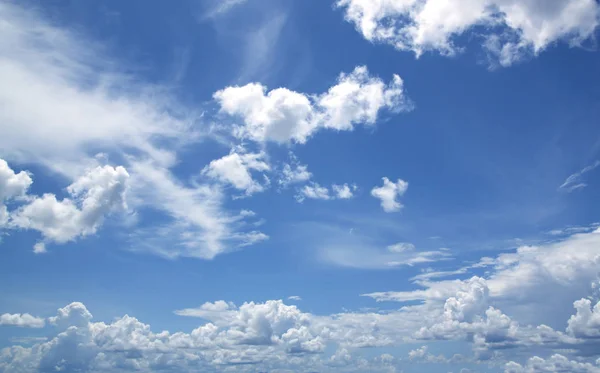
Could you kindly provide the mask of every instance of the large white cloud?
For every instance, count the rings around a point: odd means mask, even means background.
[[[369,41],[388,43],[400,50],[412,51],[418,56],[427,51],[436,51],[450,56],[461,50],[462,46],[457,44],[457,39],[468,31],[483,35],[483,44],[488,51],[496,56],[497,61],[503,65],[509,65],[529,54],[537,55],[551,44],[558,41],[564,41],[572,45],[578,45],[592,37],[599,23],[600,5],[594,0],[337,0],[336,5],[344,10],[346,20],[354,24],[357,30]]]
[[[320,95],[313,96],[283,88],[279,88],[268,91],[266,87],[257,83],[251,83],[244,86],[228,87],[215,93],[214,98],[220,106],[222,112],[242,119],[243,124],[235,129],[234,133],[241,138],[248,138],[259,142],[270,141],[285,143],[292,141],[303,144],[315,132],[323,128],[345,131],[353,129],[356,124],[374,125],[382,108],[392,111],[406,111],[413,108],[405,96],[401,78],[395,74],[391,83],[386,84],[379,78],[371,77],[365,65],[356,68],[349,74],[341,74],[336,85],[332,86],[328,91]]]

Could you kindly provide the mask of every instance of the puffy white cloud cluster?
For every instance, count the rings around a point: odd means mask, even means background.
[[[546,359],[541,358],[536,356],[531,358],[523,365],[513,362],[507,363],[505,373],[544,373],[559,372],[582,373],[596,373],[600,372],[600,367],[589,363],[579,362],[571,360],[564,356],[559,354],[555,354]]]
[[[571,317],[568,322],[567,332],[575,337],[586,338],[600,338],[600,302],[596,303],[596,305],[592,307],[592,302],[588,299],[582,299],[575,302],[574,306],[577,311],[576,314]]]
[[[5,160],[0,159],[0,227],[6,224],[8,220],[8,210],[4,202],[15,198],[24,197],[28,189],[32,183],[31,177],[24,170],[17,173],[13,171]]]
[[[219,328],[219,336],[230,343],[250,345],[284,345],[286,350],[293,353],[308,352],[322,352],[325,346],[322,338],[310,329],[311,323],[311,315],[302,313],[296,306],[289,306],[280,301],[268,301],[264,304],[246,303],[238,308],[222,301],[214,303],[207,303],[196,309],[186,309],[175,312],[180,315],[199,317],[210,321]]]
[[[75,239],[80,236],[94,234],[102,223],[105,216],[115,211],[123,211],[127,208],[125,196],[129,175],[123,167],[104,166],[93,169],[68,186],[67,190],[71,197],[59,201],[54,194],[45,194],[41,197],[32,197],[28,203],[12,213],[10,225],[16,227],[24,229],[33,229],[41,232],[45,240],[60,243],[64,243]],[[38,247],[37,251],[44,251]]]
[[[571,45],[578,45],[592,37],[599,23],[600,5],[594,0],[337,0],[336,5],[344,10],[346,20],[354,24],[357,30],[369,41],[388,43],[400,50],[412,51],[418,56],[428,51],[436,51],[445,55],[453,55],[462,49],[459,39],[469,31],[476,35],[482,35],[484,48],[493,55],[500,64],[507,66],[531,54],[536,55],[557,41],[564,41]]]
[[[41,328],[45,326],[45,321],[43,318],[35,317],[27,313],[21,314],[10,314],[7,313],[0,315],[0,325],[9,326],[26,327],[37,328]]]
[[[284,88],[279,88],[268,91],[266,87],[258,83],[251,83],[244,86],[228,87],[215,93],[214,98],[220,106],[221,112],[233,116],[240,117],[244,122],[234,130],[236,136],[260,142],[271,141],[281,143],[295,142],[304,144],[311,135],[321,129],[331,129],[339,131],[352,130],[356,124],[374,125],[382,109],[396,112],[409,110],[413,107],[405,96],[402,79],[395,74],[391,83],[386,84],[379,78],[371,77],[365,66],[358,66],[350,74],[340,74],[337,84],[321,95],[309,95]]]
[[[58,310],[57,315],[48,319],[48,323],[57,327],[58,334],[52,339],[27,347],[13,346],[0,351],[0,370],[7,372],[49,371],[57,368],[69,371],[79,370],[92,372],[146,370],[207,371],[247,371],[285,369],[296,371],[337,371],[341,368],[350,371],[392,371],[400,366],[402,358],[384,355],[367,360],[359,354],[362,348],[386,347],[432,340],[461,340],[472,344],[474,358],[455,356],[451,358],[431,354],[426,346],[410,351],[408,362],[413,363],[457,364],[472,361],[493,359],[494,363],[506,363],[506,372],[552,372],[556,371],[595,372],[598,367],[589,361],[598,358],[598,303],[592,307],[592,302],[586,298],[575,301],[574,310],[564,333],[546,325],[526,325],[521,323],[501,310],[505,303],[493,293],[491,275],[489,279],[475,276],[469,279],[431,282],[428,289],[402,293],[375,293],[369,295],[379,300],[423,301],[390,311],[346,312],[324,316],[303,312],[295,306],[274,299],[261,303],[249,302],[239,306],[223,301],[203,304],[199,307],[176,311],[177,315],[199,318],[207,322],[189,333],[164,331],[157,333],[133,317],[125,316],[110,323],[92,322],[92,316],[82,303],[73,303]],[[546,359],[535,357],[522,364],[510,361],[541,348],[573,354],[577,359],[556,355]],[[337,347],[332,356],[327,353],[327,346]],[[414,250],[409,247],[399,253]]]
[[[53,194],[48,193],[41,196],[33,196],[26,193],[32,182],[31,177],[24,170],[17,174],[9,167],[7,162],[0,158],[0,199],[20,198],[17,202],[21,205],[9,212],[6,206],[2,205],[0,209],[0,214],[4,228],[21,229],[32,229],[40,232],[45,240],[35,245],[34,251],[38,253],[45,251],[45,241],[63,243],[74,240],[79,237],[94,234],[102,224],[105,217],[114,211],[125,211],[127,208],[125,195],[128,188],[129,175],[125,168],[108,166],[97,167],[90,170],[67,187],[67,191],[71,197],[60,200]]]
[[[389,213],[392,212],[397,212],[401,210],[403,206],[397,199],[403,195],[408,188],[408,182],[399,179],[395,182],[390,181],[387,177],[383,177],[383,186],[379,187],[374,187],[371,191],[371,195],[381,201],[381,205],[384,211]]]

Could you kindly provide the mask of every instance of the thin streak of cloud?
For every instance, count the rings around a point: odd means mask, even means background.
[[[582,176],[600,166],[600,160],[597,160],[592,164],[583,168],[579,171],[570,175],[558,189],[565,191],[569,193],[579,189],[585,188],[588,185],[582,181]]]

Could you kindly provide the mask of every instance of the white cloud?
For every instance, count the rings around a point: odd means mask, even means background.
[[[600,338],[600,301],[592,308],[592,302],[588,299],[582,299],[575,302],[574,306],[577,310],[576,314],[571,317],[568,322],[567,332],[575,337],[586,338]]]
[[[350,186],[347,184],[340,185],[333,184],[332,189],[337,199],[350,199],[354,197],[354,192],[357,189],[355,185]]]
[[[300,189],[299,193],[296,197],[298,202],[302,202],[306,198],[313,199],[328,200],[332,198],[329,193],[329,190],[325,187],[321,186],[317,183],[311,183],[310,185],[306,185]]]
[[[6,161],[0,158],[0,226],[5,225],[8,221],[8,211],[4,202],[11,199],[22,197],[24,197],[28,189],[32,183],[31,177],[24,171],[16,173],[11,169]]]
[[[265,172],[270,170],[270,166],[264,160],[266,154],[260,153],[240,153],[233,151],[230,154],[216,160],[211,161],[209,165],[205,167],[202,173],[221,182],[230,184],[237,189],[245,192],[248,196],[254,193],[263,191],[266,186],[253,179],[251,171]]]
[[[570,193],[570,192],[584,188],[588,185],[581,180],[583,175],[591,171],[600,166],[600,159],[592,164],[571,175],[559,186],[559,190],[563,190]]]
[[[47,21],[42,14],[13,2],[0,2],[0,26],[3,36],[0,41],[0,80],[5,83],[0,88],[0,106],[7,109],[0,111],[0,145],[5,159],[11,162],[39,164],[74,181],[88,170],[97,167],[101,162],[94,156],[101,151],[106,159],[119,159],[130,175],[129,203],[140,212],[149,209],[172,220],[161,226],[137,228],[130,238],[145,240],[131,243],[136,250],[144,249],[170,257],[182,255],[207,258],[265,239],[265,235],[259,232],[245,232],[238,216],[228,213],[223,206],[222,192],[218,186],[189,184],[180,180],[171,169],[177,163],[178,151],[185,145],[196,142],[212,130],[201,122],[202,114],[177,103],[167,88],[141,81],[132,74],[137,69],[124,61],[116,61],[108,55],[110,49],[81,34]],[[20,212],[18,225],[41,230],[47,238],[58,242],[93,233],[101,221],[94,213],[100,213],[102,209],[82,204],[81,196],[59,200],[50,194],[35,199],[28,209]],[[6,211],[0,207],[0,219],[7,219]],[[68,225],[59,228],[51,223],[60,221]],[[43,212],[49,215],[43,217],[30,215]],[[38,252],[44,251],[41,243],[36,246]]]
[[[389,213],[392,212],[397,212],[401,210],[403,206],[400,202],[397,201],[397,198],[403,195],[406,191],[408,187],[408,183],[400,179],[398,179],[395,183],[390,181],[387,177],[383,177],[383,186],[379,187],[374,187],[371,191],[372,196],[381,200],[381,205],[384,211]]]
[[[303,186],[295,197],[298,202],[303,202],[307,198],[311,199],[328,200],[340,199],[345,200],[350,199],[354,197],[353,191],[357,190],[354,184],[352,187],[347,184],[340,185],[334,184],[331,186],[331,190],[314,182],[310,183],[310,184]]]
[[[427,51],[436,51],[445,55],[453,55],[461,50],[461,45],[454,45],[458,37],[470,31],[474,34],[483,34],[483,44],[487,51],[495,56],[498,63],[507,66],[530,54],[537,55],[554,42],[564,41],[572,45],[578,45],[588,39],[592,38],[599,21],[600,7],[595,0],[457,0],[337,0],[336,5],[344,10],[346,20],[354,24],[357,30],[369,41],[390,44],[399,50],[412,51],[418,56]]]
[[[388,246],[388,251],[395,253],[401,253],[403,252],[414,251],[416,246],[411,243],[410,243],[403,242]]]
[[[535,356],[531,358],[523,365],[513,362],[506,363],[505,373],[544,373],[559,372],[582,373],[596,373],[600,372],[600,367],[588,363],[584,363],[571,360],[564,356],[559,354],[555,354],[546,359]]]
[[[233,216],[222,210],[224,193],[217,185],[201,185],[185,186],[166,169],[149,162],[132,163],[133,170],[131,186],[135,196],[132,202],[139,206],[149,205],[168,214],[172,220],[160,227],[139,228],[131,234],[133,249],[152,252],[170,258],[183,256],[207,259],[212,259],[217,255],[265,240],[269,237],[259,231],[246,231],[241,221],[249,215]]]
[[[428,347],[427,346],[423,346],[419,348],[414,350],[409,351],[409,353],[408,355],[411,360],[423,358],[426,355]]]
[[[0,315],[0,325],[9,326],[26,327],[37,328],[41,328],[45,326],[45,321],[43,318],[35,317],[27,313],[21,314],[10,314],[7,313]]]
[[[336,85],[322,95],[312,96],[282,88],[278,88],[267,92],[267,87],[257,83],[251,83],[244,86],[228,87],[215,93],[214,97],[223,113],[241,118],[244,124],[235,128],[234,134],[241,138],[248,138],[258,142],[270,141],[285,143],[292,141],[300,143],[306,142],[309,137],[321,128],[340,130],[352,130],[356,124],[374,125],[381,110],[386,109],[393,111],[406,111],[412,108],[403,91],[403,81],[395,74],[392,82],[385,84],[381,79],[370,76],[366,67],[360,65],[350,74],[341,74]]]
[[[101,47],[79,34],[55,26],[33,11],[9,2],[1,2],[0,9],[3,36],[0,42],[0,78],[4,83],[0,89],[0,105],[11,109],[0,112],[1,146],[4,158],[12,161],[40,163],[59,173],[77,176],[88,166],[91,156],[89,149],[102,147],[108,151],[123,149],[134,149],[140,154],[149,156],[165,164],[173,162],[173,153],[159,147],[160,143],[186,141],[196,136],[188,129],[194,114],[183,111],[165,94],[162,88],[144,84],[115,70],[116,63],[100,53]]]
[[[61,243],[71,241],[80,236],[84,236],[96,233],[103,221],[105,216],[115,211],[123,211],[127,208],[125,197],[129,175],[123,167],[104,166],[93,169],[78,179],[67,188],[71,198],[66,198],[60,201],[52,194],[45,194],[41,197],[32,197],[28,203],[11,213],[10,226],[23,229],[33,229],[41,232],[45,240]],[[45,252],[45,246],[36,245],[36,252]]]
[[[39,254],[46,253],[47,251],[46,246],[44,242],[38,242],[34,245],[33,249],[34,253]]]
[[[293,184],[306,182],[311,179],[312,173],[308,171],[308,166],[300,164],[295,156],[291,153],[290,157],[293,163],[289,164],[284,164],[278,183],[284,187]]]
[[[338,237],[336,242],[328,242],[322,243],[318,254],[321,260],[339,266],[343,267],[367,269],[389,269],[407,266],[414,266],[420,264],[451,260],[452,256],[448,250],[442,250],[420,251],[415,249],[413,245],[409,244],[398,244],[389,246],[384,250],[371,243],[368,239],[357,234],[353,234],[346,237],[347,241]],[[399,250],[399,246],[404,246],[404,250]]]
[[[523,246],[513,252],[501,253],[495,258],[485,258],[484,262],[488,272],[486,283],[489,289],[490,298],[511,314],[518,314],[521,321],[529,323],[539,322],[548,323],[561,323],[571,312],[571,305],[574,301],[590,295],[592,284],[597,280],[600,256],[600,229],[592,232],[574,234],[562,240],[535,246]],[[424,288],[401,292],[380,292],[370,294],[374,299],[400,302],[421,300],[427,302],[443,302],[458,291],[465,291],[467,285],[466,281],[453,279],[436,281],[416,278],[416,284]],[[553,309],[554,313],[544,313],[534,312],[539,308]],[[457,274],[465,274],[465,270],[477,269],[478,264],[457,272]]]
[[[291,296],[290,297],[289,295],[288,300],[296,301],[300,301],[303,299],[299,296],[295,295]]]
[[[58,368],[70,371],[135,371],[176,370],[182,372],[202,371],[213,372],[227,370],[245,372],[248,363],[253,371],[277,371],[281,369],[296,371],[381,371],[398,366],[399,358],[385,354],[370,360],[360,358],[360,352],[349,354],[354,349],[412,344],[424,339],[460,339],[470,342],[479,359],[487,359],[494,350],[509,354],[512,349],[520,349],[515,353],[521,356],[532,348],[549,347],[569,352],[589,346],[593,355],[597,355],[597,340],[592,335],[585,341],[568,336],[543,325],[523,327],[497,309],[486,306],[490,300],[485,279],[474,278],[466,282],[464,287],[440,303],[416,304],[385,312],[347,312],[325,316],[313,315],[275,299],[262,303],[248,302],[238,307],[230,302],[220,301],[177,311],[178,315],[198,318],[207,322],[188,333],[163,331],[157,334],[147,325],[127,315],[108,323],[92,321],[92,315],[83,304],[76,302],[58,310],[57,316],[49,318],[49,322],[57,327],[58,334],[46,342],[40,342],[29,348],[14,346],[0,350],[0,371],[32,372]],[[494,354],[495,364],[504,364],[512,372],[593,371],[594,365],[581,360],[576,362],[565,357],[531,360],[522,366]],[[450,363],[465,362],[460,355],[449,359],[430,354],[426,345],[408,353],[413,362]],[[328,357],[324,346],[335,348],[335,353]]]

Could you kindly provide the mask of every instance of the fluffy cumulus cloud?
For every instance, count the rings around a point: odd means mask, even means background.
[[[7,313],[0,315],[0,325],[9,326],[27,327],[36,328],[41,328],[45,326],[45,321],[43,318],[35,317],[27,313],[21,314],[10,314]]]
[[[125,197],[129,175],[123,167],[105,166],[94,168],[66,188],[71,197],[60,200],[53,194],[45,194],[40,197],[32,197],[28,203],[12,213],[10,222],[11,226],[23,229],[32,229],[41,232],[45,240],[60,243],[71,241],[80,236],[94,234],[102,223],[105,216],[114,211],[127,209]],[[43,246],[37,246],[36,251],[44,251]]]
[[[435,51],[450,56],[461,50],[462,46],[458,43],[459,37],[470,31],[483,38],[482,42],[486,50],[495,56],[496,61],[505,66],[510,65],[528,55],[536,55],[555,42],[563,41],[571,45],[579,45],[592,37],[599,23],[600,5],[594,0],[449,0],[337,0],[337,7],[343,9],[346,20],[352,23],[366,40],[390,44],[400,50],[412,51],[418,56],[427,51]]]
[[[125,211],[127,207],[126,202],[129,174],[123,167],[102,166],[91,169],[68,186],[66,190],[70,197],[60,200],[53,194],[48,193],[41,196],[37,196],[26,194],[32,182],[30,175],[24,171],[16,173],[11,169],[6,161],[0,159],[0,200],[6,200],[15,199],[14,204],[19,205],[9,212],[6,205],[2,205],[0,211],[1,222],[5,229],[29,229],[39,231],[43,237],[43,241],[36,243],[33,250],[38,254],[46,251],[45,242],[63,243],[74,240],[79,237],[94,234],[102,224],[106,216],[116,211]]]
[[[600,372],[600,367],[589,363],[579,362],[571,360],[564,356],[559,354],[555,354],[546,359],[535,356],[531,358],[523,365],[513,362],[509,362],[506,366],[505,373],[541,373],[560,372],[583,373],[596,373]]]
[[[359,66],[348,74],[343,73],[339,76],[337,84],[321,95],[310,95],[289,90],[285,88],[278,88],[268,91],[266,87],[258,83],[251,83],[244,86],[228,87],[215,93],[214,98],[219,105],[222,113],[240,118],[243,123],[235,128],[234,132],[236,136],[260,142],[271,141],[281,143],[295,142],[304,144],[311,135],[321,129],[331,129],[339,131],[351,130],[358,124],[374,125],[382,109],[395,112],[411,110],[411,105],[404,93],[403,83],[400,77],[395,75],[390,83],[386,84],[381,79],[371,76],[365,66]]]
[[[423,289],[401,292],[373,293],[368,296],[381,301],[411,302],[397,309],[353,311],[327,315],[314,315],[276,299],[262,303],[248,302],[238,306],[230,302],[218,301],[176,311],[177,315],[202,319],[200,326],[188,333],[164,331],[157,333],[151,327],[130,316],[121,317],[109,323],[93,322],[92,315],[82,303],[73,303],[61,309],[47,321],[58,330],[54,338],[26,347],[16,345],[0,351],[0,370],[8,372],[49,371],[58,368],[68,371],[153,371],[157,370],[198,371],[274,371],[284,369],[301,372],[371,371],[384,372],[402,368],[402,364],[447,364],[487,362],[510,372],[597,372],[599,323],[598,318],[599,303],[572,291],[571,283],[577,283],[591,296],[593,289],[574,274],[585,273],[594,262],[582,257],[598,257],[598,231],[576,234],[560,242],[546,244],[538,249],[545,255],[529,257],[520,249],[514,254],[503,254],[470,267],[466,272],[488,266],[486,276],[436,281],[432,278],[418,280],[416,284]],[[538,299],[531,296],[545,287],[549,288],[563,302],[563,292],[569,292],[573,306],[568,316],[555,322],[556,327],[542,323],[523,322],[532,312],[538,315],[552,307],[554,299]],[[451,340],[471,344],[472,356],[432,355],[430,346],[422,344],[436,340]],[[546,264],[544,282],[531,287],[518,274],[522,267],[533,270],[548,258],[562,254],[562,265],[554,269]],[[365,358],[361,351],[365,348],[407,345],[425,346],[410,350],[407,359],[387,355]],[[409,243],[399,243],[389,247],[390,255],[407,255],[416,251]],[[524,300],[515,309],[513,300],[504,298],[509,285],[524,295]],[[538,355],[541,347],[548,355]],[[501,278],[508,282],[500,287]],[[13,314],[5,319],[16,319]],[[512,274],[509,281],[507,271]]]
[[[5,160],[0,159],[0,226],[5,225],[8,220],[8,211],[6,206],[4,203],[9,200],[25,196],[26,192],[32,183],[31,177],[24,170],[17,173],[13,171]]]
[[[250,195],[256,192],[260,192],[264,190],[265,186],[253,178],[252,171],[263,172],[271,170],[269,164],[264,160],[265,154],[261,153],[240,153],[233,151],[228,155],[216,160],[211,161],[209,165],[204,168],[203,174],[220,181],[231,185],[238,190],[244,191],[246,195]]]
[[[381,201],[381,206],[385,212],[397,212],[401,210],[403,206],[398,200],[406,191],[408,188],[408,184],[406,181],[399,179],[395,182],[390,181],[387,177],[382,177],[383,185],[380,187],[374,187],[371,191],[371,195]]]

